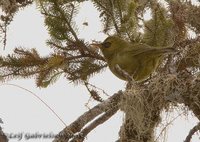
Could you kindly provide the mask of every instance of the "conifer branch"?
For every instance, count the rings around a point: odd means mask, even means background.
[[[57,12],[59,12],[62,18],[62,20],[63,18],[69,28],[70,31],[73,36],[78,43],[79,39],[76,33],[72,27],[70,21],[68,20],[71,20],[67,18],[63,10],[61,9],[59,4],[58,1],[53,1],[54,5],[57,9]]]
[[[114,26],[117,33],[120,34],[119,28],[115,18],[113,10],[115,10],[113,8],[113,4],[112,0],[109,0],[109,1],[111,5],[110,9],[111,7],[111,10],[108,9],[97,0],[95,0],[95,3],[99,5],[99,8],[100,6],[103,10],[108,16],[109,17],[111,18]]]

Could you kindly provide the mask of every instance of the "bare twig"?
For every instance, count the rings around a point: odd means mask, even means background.
[[[105,92],[106,91],[88,82],[87,83],[86,81],[87,85],[91,86],[91,87],[96,89],[102,91],[102,93],[109,97],[110,95],[109,94]]]
[[[67,125],[65,123],[61,118],[48,104],[38,96],[36,94],[29,90],[25,88],[18,85],[9,83],[4,83],[6,84],[1,84],[0,86],[6,85],[11,86],[13,86],[19,88],[28,92],[34,96],[35,97],[47,107],[60,121],[65,127]]]
[[[98,91],[100,91],[107,96],[109,96],[103,89],[99,88],[94,85],[89,83],[90,82],[85,81],[84,84],[89,93],[90,93],[91,97],[89,100],[91,100],[91,98],[99,102],[103,102],[103,98],[100,96],[100,92]],[[90,102],[86,103],[87,108],[88,107],[88,103]]]
[[[84,82],[84,84],[86,88],[90,94],[93,99],[99,102],[103,102],[103,100],[100,96],[96,90],[92,89],[89,88],[91,87],[89,87],[87,82]]]
[[[158,141],[158,140],[162,134],[167,128],[167,127],[173,123],[177,118],[181,116],[184,112],[182,112],[182,113],[178,115],[165,125],[165,126],[160,132],[158,136],[155,141],[155,142]]]

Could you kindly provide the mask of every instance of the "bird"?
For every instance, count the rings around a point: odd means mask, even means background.
[[[109,36],[102,43],[96,44],[98,43],[90,44],[94,47],[98,47],[101,51],[112,73],[120,79],[123,80],[127,81],[128,80],[126,76],[117,68],[117,66],[122,70],[128,74],[133,80],[138,81],[142,81],[148,78],[156,69],[159,65],[161,60],[162,60],[164,55],[176,52],[175,48],[171,47],[155,47],[148,45],[144,43],[135,43],[127,41],[117,36]]]

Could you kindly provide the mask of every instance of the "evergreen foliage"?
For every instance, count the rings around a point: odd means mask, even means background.
[[[71,0],[37,0],[36,2],[41,12],[45,18],[45,24],[47,27],[51,38],[47,41],[47,45],[55,51],[47,57],[42,57],[38,54],[36,49],[31,49],[31,50],[20,48],[16,48],[13,54],[6,57],[1,57],[1,65],[0,72],[2,81],[3,80],[18,78],[25,78],[35,76],[37,86],[41,87],[45,87],[54,82],[62,73],[68,79],[76,83],[82,83],[87,80],[93,75],[101,71],[106,65],[106,64],[102,56],[98,53],[91,50],[90,45],[83,40],[85,39],[80,39],[78,35],[78,29],[74,17],[78,14],[79,6],[84,0],[77,1]],[[99,16],[104,26],[103,31],[107,34],[116,34],[133,42],[143,42],[150,45],[160,47],[165,46],[169,46],[174,44],[178,45],[181,40],[187,39],[187,29],[191,29],[198,35],[200,27],[198,20],[199,8],[200,7],[193,5],[189,2],[171,1],[167,1],[167,6],[160,3],[154,0],[152,1],[116,0],[91,0],[94,5],[100,12]],[[144,15],[147,10],[151,10],[152,18],[149,20],[145,20]],[[186,65],[186,60],[181,61],[179,69]]]
[[[7,29],[10,24],[12,21],[15,14],[21,9],[22,9],[27,6],[33,3],[33,0],[0,0],[0,43],[3,43],[4,47],[4,50],[6,45],[7,39]]]

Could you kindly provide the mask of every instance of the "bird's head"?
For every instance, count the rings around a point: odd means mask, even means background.
[[[116,53],[121,52],[119,51],[125,47],[127,47],[129,43],[122,39],[116,36],[109,36],[111,37],[107,37],[102,43],[98,44],[90,44],[95,47],[100,48],[100,49],[102,52],[105,58],[112,58],[112,56]]]

